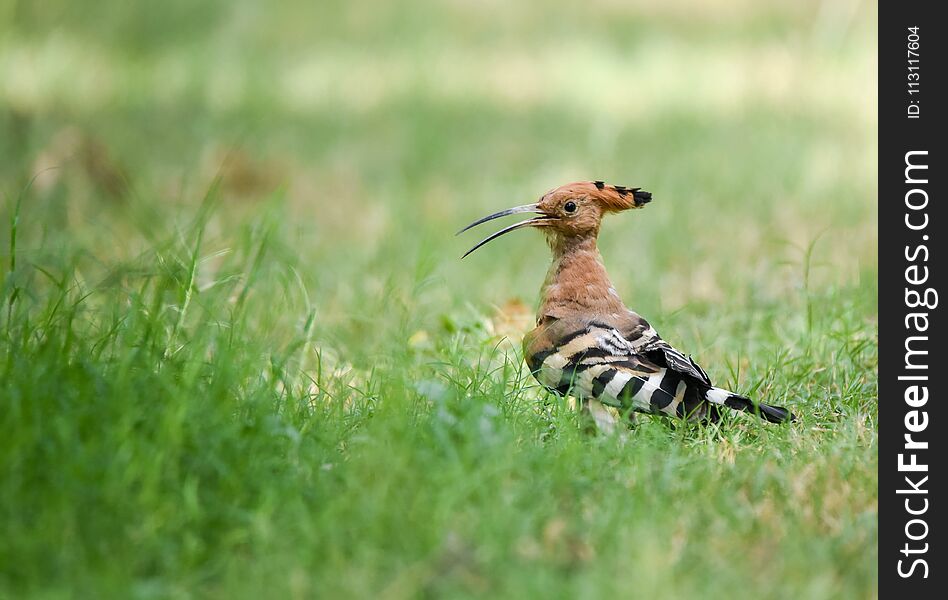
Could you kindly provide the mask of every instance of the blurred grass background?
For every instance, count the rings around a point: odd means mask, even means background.
[[[636,2],[283,2],[169,0],[163,3],[0,0],[0,274],[3,308],[0,318],[0,470],[0,594],[12,597],[456,596],[873,597],[876,592],[876,194],[875,3],[854,1],[753,2],[749,0]],[[735,417],[719,431],[683,430],[646,419],[627,439],[586,437],[566,404],[543,397],[520,366],[518,336],[528,327],[549,256],[538,234],[507,236],[460,263],[457,258],[476,238],[453,238],[455,229],[488,212],[532,201],[549,188],[581,178],[650,189],[656,200],[643,211],[608,219],[600,240],[606,264],[621,295],[673,343],[694,354],[717,381],[789,406],[804,419],[794,428],[773,428]]]

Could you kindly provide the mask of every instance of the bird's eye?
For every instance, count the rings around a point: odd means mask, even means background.
[[[573,213],[576,211],[577,207],[576,203],[572,201],[569,201],[565,203],[564,208],[565,212],[569,213]]]

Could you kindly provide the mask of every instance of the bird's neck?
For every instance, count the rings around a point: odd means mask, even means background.
[[[596,237],[560,238],[551,240],[553,259],[541,291],[541,302],[537,318],[541,320],[545,317],[562,318],[579,313],[594,315],[607,315],[624,312],[626,309],[609,279],[596,243]]]

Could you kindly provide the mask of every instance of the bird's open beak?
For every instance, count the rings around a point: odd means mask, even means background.
[[[487,243],[505,234],[520,228],[534,226],[542,226],[550,219],[555,217],[544,213],[539,209],[538,204],[529,204],[512,208],[497,212],[482,218],[474,222],[457,232],[459,234],[485,222],[513,214],[522,213],[537,213],[539,216],[522,221],[502,229],[494,233],[482,240],[469,250],[461,257],[462,259]]]

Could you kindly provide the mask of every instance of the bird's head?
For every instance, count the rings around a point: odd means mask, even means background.
[[[508,209],[494,213],[478,220],[457,233],[461,233],[490,220],[517,213],[533,213],[538,215],[509,226],[489,236],[470,249],[462,258],[494,239],[511,231],[525,227],[543,228],[554,245],[563,240],[597,237],[602,217],[607,213],[642,207],[651,200],[651,193],[636,188],[608,185],[600,181],[570,183],[554,189],[543,195],[538,202]]]

